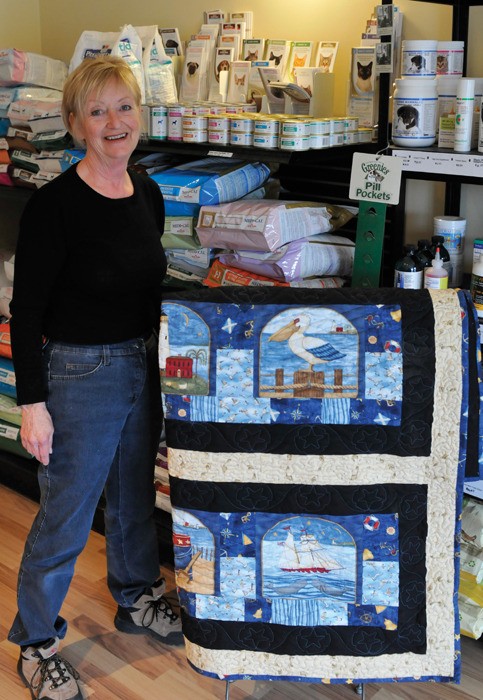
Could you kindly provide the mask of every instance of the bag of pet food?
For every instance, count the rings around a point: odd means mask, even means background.
[[[321,234],[291,242],[270,253],[265,252],[240,250],[221,254],[217,257],[222,263],[282,281],[295,281],[310,277],[318,277],[330,275],[349,276],[352,272],[355,245],[350,239],[330,234]]]
[[[162,40],[157,25],[149,26],[136,26],[135,29],[142,42],[142,58],[145,92],[145,104],[153,106],[176,102],[178,98],[173,65],[172,61],[165,52]]]
[[[261,186],[270,177],[270,169],[266,164],[257,162],[251,163],[240,160],[231,160],[227,162],[217,158],[206,158],[200,160],[178,165],[160,172],[153,173],[149,176],[157,183],[164,197],[165,205],[165,212],[167,216],[197,216],[201,206],[208,205],[212,206],[238,199]],[[201,244],[205,247],[223,247],[217,246]]]
[[[192,217],[178,217],[166,216],[163,236],[162,241],[164,249],[182,249],[190,250],[202,248],[194,228],[196,220]]]
[[[42,55],[12,49],[0,49],[0,88],[25,84],[58,90],[62,90],[67,74],[67,67],[64,62]]]
[[[7,117],[10,104],[19,100],[40,100],[44,102],[50,101],[55,102],[62,100],[62,92],[58,90],[54,90],[46,88],[41,88],[30,86],[21,86],[17,87],[8,87],[0,88],[0,117]]]
[[[142,60],[142,43],[140,38],[133,26],[128,24],[123,27],[120,32],[104,32],[88,30],[84,31],[79,38],[69,65],[69,72],[73,71],[86,58],[93,58],[103,54],[119,56],[125,60],[133,72],[139,85],[142,97],[142,104],[145,100],[144,80]]]
[[[345,280],[340,277],[325,277],[302,280],[298,281],[284,282],[248,271],[239,269],[225,265],[216,259],[211,266],[207,276],[203,281],[204,285],[209,287],[228,286],[276,286],[298,288],[326,288],[341,287],[345,284]]]
[[[356,210],[316,202],[267,200],[254,200],[234,201],[216,206],[206,205],[201,208],[196,229],[202,246],[243,250],[273,251],[292,241],[331,231],[341,227],[353,216]]]

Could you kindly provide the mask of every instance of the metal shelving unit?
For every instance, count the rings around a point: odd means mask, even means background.
[[[422,149],[403,149],[399,147],[390,147],[390,153],[403,158],[403,167],[400,202],[394,209],[393,241],[397,241],[398,248],[392,246],[393,263],[396,259],[404,240],[404,219],[406,199],[406,181],[411,179],[445,182],[445,197],[444,214],[460,216],[461,187],[465,184],[483,185],[483,155],[475,151],[463,154],[457,153],[451,150],[434,147]],[[471,7],[483,6],[483,0],[419,0],[420,2],[452,6],[452,41],[465,41],[465,48],[468,43],[468,32]],[[466,61],[467,57],[465,52],[463,74],[466,74]]]

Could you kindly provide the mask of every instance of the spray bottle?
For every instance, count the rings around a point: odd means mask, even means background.
[[[425,268],[424,273],[424,288],[433,289],[448,289],[448,272],[444,269],[439,247],[437,246],[435,256],[430,267]]]

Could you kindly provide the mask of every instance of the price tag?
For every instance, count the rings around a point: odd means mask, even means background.
[[[399,200],[402,166],[401,158],[379,155],[372,155],[365,153],[354,153],[353,156],[349,195],[351,199],[369,202],[387,204],[398,204]]]
[[[209,150],[207,154],[207,156],[213,156],[217,157],[232,158],[234,153],[230,152],[214,150]]]

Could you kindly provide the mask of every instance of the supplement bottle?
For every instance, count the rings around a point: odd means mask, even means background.
[[[472,144],[475,92],[475,79],[461,78],[458,82],[456,102],[455,134],[454,139],[454,150],[457,152],[467,152],[471,150]]]
[[[430,267],[426,268],[424,272],[424,288],[437,289],[448,289],[448,273],[444,268],[442,259],[441,259],[439,247],[437,247],[435,256]]]
[[[473,264],[470,288],[470,292],[479,317],[483,315],[483,256],[480,256]]]
[[[433,145],[436,140],[436,131],[438,111],[438,102],[437,83],[436,79],[419,79],[405,78],[395,80],[395,90],[393,96],[392,137],[394,144],[405,147],[425,147]]]
[[[394,287],[410,289],[421,289],[423,284],[423,266],[415,257],[416,248],[413,244],[404,245],[404,255],[396,262],[395,266]]]

